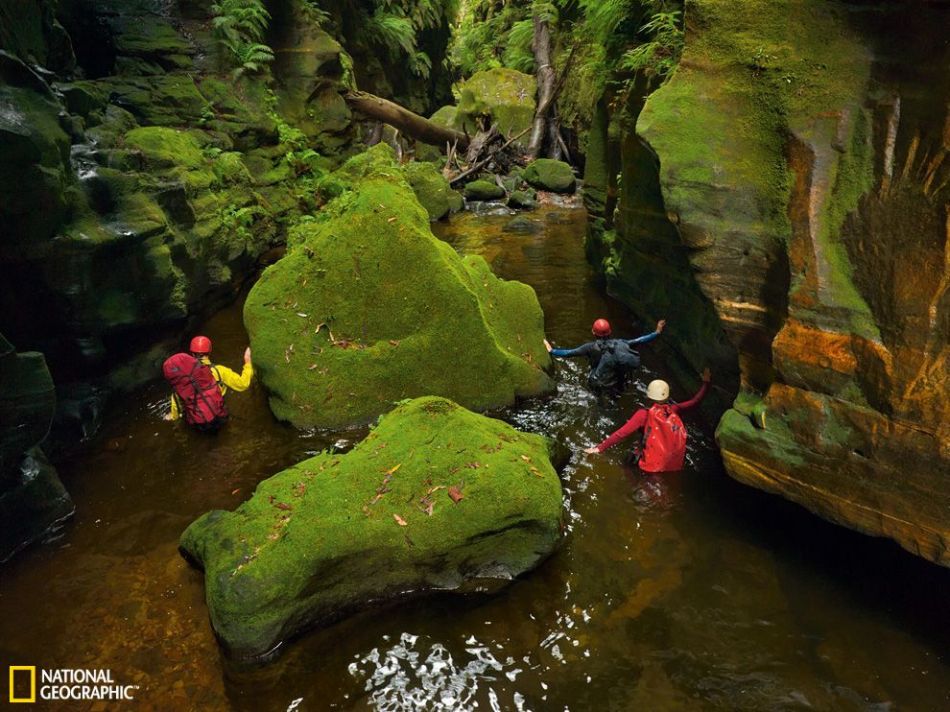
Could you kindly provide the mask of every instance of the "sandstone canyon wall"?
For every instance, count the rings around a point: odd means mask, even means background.
[[[610,289],[647,316],[667,315],[682,360],[695,369],[711,359],[736,398],[719,422],[717,437],[728,472],[738,480],[794,500],[824,517],[870,534],[887,536],[924,558],[950,566],[950,241],[948,237],[948,197],[950,193],[950,54],[942,28],[950,26],[950,10],[936,3],[730,2],[726,0],[691,0],[685,4],[686,48],[674,76],[648,98],[637,119],[612,138],[622,146],[622,176],[616,213],[592,224],[588,253],[606,275]],[[590,158],[597,176],[598,143],[595,135]]]

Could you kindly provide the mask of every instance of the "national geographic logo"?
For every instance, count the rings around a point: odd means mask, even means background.
[[[133,700],[139,686],[116,684],[111,669],[39,669],[35,666],[9,665],[9,674],[8,698],[10,703],[34,703],[38,701],[110,701]]]

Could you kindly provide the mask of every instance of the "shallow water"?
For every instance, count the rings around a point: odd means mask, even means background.
[[[186,565],[176,551],[178,534],[199,514],[211,508],[232,508],[248,497],[259,480],[325,446],[349,448],[364,432],[301,433],[272,421],[261,388],[228,397],[233,420],[218,437],[208,438],[160,421],[166,391],[158,385],[141,390],[109,416],[104,429],[87,451],[59,467],[78,510],[58,541],[25,551],[0,570],[0,660],[51,667],[107,667],[119,681],[142,685],[137,709],[342,710],[513,710],[746,709],[939,710],[950,706],[950,572],[917,560],[891,544],[829,525],[794,506],[739,485],[723,475],[708,435],[694,419],[686,471],[647,480],[622,466],[622,449],[594,458],[576,453],[605,435],[641,402],[646,381],[666,371],[646,346],[643,370],[619,403],[601,402],[586,393],[582,364],[559,361],[557,395],[525,403],[500,414],[519,427],[556,436],[573,454],[563,472],[569,530],[561,549],[536,571],[497,593],[465,597],[442,595],[371,610],[286,644],[283,656],[264,667],[237,670],[222,659],[208,622],[201,574]],[[623,307],[605,297],[583,259],[584,212],[548,207],[528,215],[541,229],[533,234],[503,232],[510,217],[462,215],[434,229],[461,251],[482,253],[499,275],[531,283],[545,309],[548,336],[559,346],[585,341],[592,318],[607,315],[620,335],[639,335]],[[205,327],[223,363],[237,367],[245,339],[237,305],[217,315]]]

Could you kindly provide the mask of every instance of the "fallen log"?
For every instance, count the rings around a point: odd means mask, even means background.
[[[424,143],[441,147],[448,143],[454,143],[463,150],[468,146],[469,138],[466,134],[437,124],[391,101],[363,91],[349,91],[342,95],[351,110],[364,116],[390,125],[413,139]]]

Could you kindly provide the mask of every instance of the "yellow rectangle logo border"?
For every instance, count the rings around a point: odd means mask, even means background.
[[[17,703],[36,703],[36,666],[17,666],[11,665],[9,668],[9,702],[14,704]],[[15,671],[29,671],[31,675],[31,689],[29,698],[18,698],[14,696]]]

